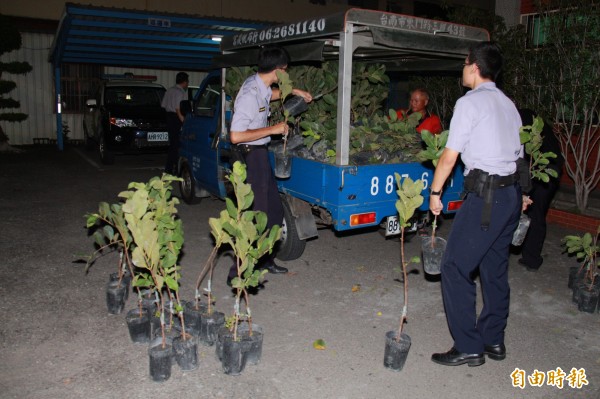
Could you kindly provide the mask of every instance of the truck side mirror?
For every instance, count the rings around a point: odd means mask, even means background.
[[[193,101],[189,100],[184,100],[180,102],[180,111],[184,117],[188,115],[189,114],[193,113]]]

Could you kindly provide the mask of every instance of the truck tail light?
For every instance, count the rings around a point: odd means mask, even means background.
[[[352,226],[356,226],[376,223],[376,212],[370,212],[368,213],[354,214],[350,216],[350,225]]]
[[[459,200],[455,201],[452,201],[448,202],[448,211],[457,211],[461,206],[463,202],[463,200]]]

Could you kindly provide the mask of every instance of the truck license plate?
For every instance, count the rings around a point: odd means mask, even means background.
[[[395,235],[400,233],[400,227],[399,223],[398,218],[397,216],[388,216],[386,220],[386,231],[385,236]]]
[[[168,132],[148,132],[147,135],[147,141],[152,142],[157,142],[168,141]]]

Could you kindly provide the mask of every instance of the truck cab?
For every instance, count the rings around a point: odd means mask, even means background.
[[[210,195],[223,198],[230,193],[226,177],[232,168],[231,149],[228,133],[232,110],[231,96],[225,93],[227,72],[232,68],[255,65],[260,45],[278,44],[287,50],[294,65],[305,63],[315,65],[326,62],[337,63],[337,111],[335,115],[335,158],[327,163],[297,156],[293,158],[290,177],[277,180],[284,208],[283,235],[276,254],[280,260],[291,260],[302,256],[307,239],[319,236],[317,226],[329,226],[337,232],[384,225],[387,235],[398,234],[395,204],[397,199],[394,174],[423,180],[425,200],[419,211],[428,212],[429,186],[433,178],[433,165],[414,162],[403,162],[376,164],[354,164],[350,156],[352,127],[351,115],[353,62],[382,63],[390,70],[399,72],[418,71],[460,70],[470,47],[480,41],[489,40],[489,34],[484,29],[385,12],[351,8],[344,13],[261,29],[224,38],[221,45],[222,53],[214,59],[215,68],[202,82],[194,100],[187,105],[188,110],[182,131],[180,152],[181,190],[183,200],[189,203]],[[443,193],[444,213],[454,213],[460,208],[463,185],[462,169],[457,167]]]

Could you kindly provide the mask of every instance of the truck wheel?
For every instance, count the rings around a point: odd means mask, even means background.
[[[113,164],[115,160],[115,156],[107,147],[105,139],[103,134],[101,133],[100,135],[98,148],[99,147],[100,156],[102,163],[108,165]]]
[[[299,258],[303,253],[307,242],[299,239],[296,227],[295,219],[292,214],[290,207],[286,200],[282,197],[282,202],[284,214],[284,218],[281,231],[281,237],[276,255],[277,258],[283,261],[294,260]]]
[[[184,201],[188,204],[192,204],[196,202],[195,189],[195,184],[193,176],[190,168],[187,162],[182,162],[180,169],[180,175],[182,179],[179,184],[181,196]]]

